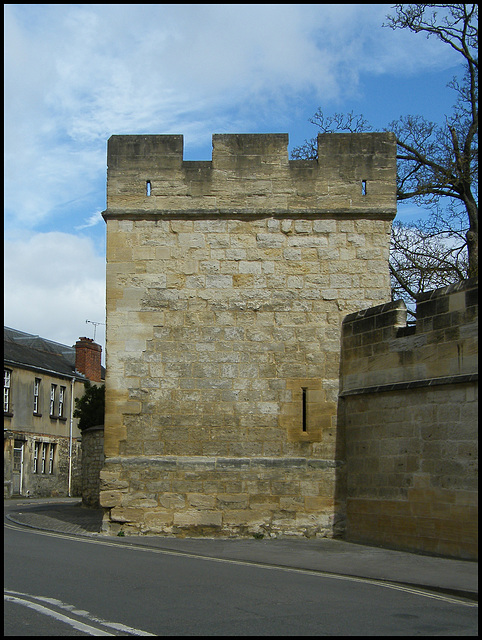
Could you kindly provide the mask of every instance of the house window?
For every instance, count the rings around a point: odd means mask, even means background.
[[[4,413],[10,413],[11,407],[11,370],[4,369]]]
[[[50,415],[52,418],[55,414],[55,401],[56,397],[57,385],[55,384],[51,384],[50,401]]]
[[[59,407],[58,415],[59,417],[63,417],[64,408],[65,396],[66,387],[62,386],[60,386],[59,395],[59,403],[58,407]]]
[[[41,379],[35,377],[34,386],[34,387],[33,410],[34,414],[38,414],[40,408],[39,403],[39,399],[40,385]]]
[[[42,447],[41,468],[41,473],[44,474],[46,473],[46,467],[47,451],[48,445],[47,443],[43,443]]]
[[[39,471],[39,456],[41,445],[41,443],[37,442],[35,442],[34,448],[33,473],[38,473]]]
[[[55,449],[56,445],[51,443],[50,445],[49,454],[49,468],[48,472],[49,474],[53,474],[54,466],[54,461]]]

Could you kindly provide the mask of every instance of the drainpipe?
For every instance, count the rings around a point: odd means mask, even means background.
[[[68,467],[68,496],[71,497],[72,470],[72,438],[73,430],[74,392],[74,384],[75,378],[71,378],[71,398],[70,415],[69,438],[69,454],[68,458],[69,462]]]

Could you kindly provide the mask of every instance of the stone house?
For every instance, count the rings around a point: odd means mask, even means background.
[[[86,379],[99,384],[105,376],[101,361],[101,347],[88,338],[80,338],[73,347],[58,343],[4,326],[4,497],[11,497],[17,495],[25,496],[80,495],[80,432],[77,426],[77,419],[73,418],[74,399],[83,395]]]

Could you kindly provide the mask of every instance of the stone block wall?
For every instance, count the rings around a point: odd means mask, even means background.
[[[128,534],[169,534],[183,536],[269,536],[286,535],[314,537],[341,533],[339,507],[335,502],[334,491],[337,468],[334,460],[283,457],[157,456],[112,458],[101,472],[103,487],[102,504],[111,506],[105,530],[113,534],[121,530]]]
[[[319,161],[289,161],[286,135],[214,135],[212,161],[184,162],[181,136],[112,136],[108,146],[107,210],[103,213],[107,226],[107,361],[104,469],[101,473],[101,503],[106,511],[106,531],[174,533],[236,535],[254,533],[312,535],[333,535],[343,510],[335,495],[338,469],[337,409],[341,323],[345,314],[390,299],[388,259],[391,222],[395,214],[395,137],[385,134],[327,134],[319,137]]]
[[[104,463],[104,425],[98,425],[83,430],[81,443],[82,453],[81,487],[82,503],[86,506],[94,508],[99,507],[100,484],[100,473]]]
[[[417,304],[417,327],[406,327],[406,312],[403,302],[389,303],[349,315],[343,324],[340,404],[342,408],[346,449],[347,540],[472,559],[477,557],[477,510],[478,488],[477,458],[478,436],[477,428],[478,282],[473,279],[425,294]]]

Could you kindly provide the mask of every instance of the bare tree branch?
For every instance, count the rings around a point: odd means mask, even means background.
[[[425,289],[443,286],[464,278],[476,276],[478,272],[478,47],[478,5],[446,4],[394,4],[395,15],[387,17],[387,26],[393,29],[408,29],[415,33],[425,33],[427,37],[435,37],[449,46],[462,57],[465,69],[464,78],[455,78],[447,85],[456,92],[456,103],[443,124],[437,125],[420,116],[405,116],[389,124],[387,130],[394,131],[397,142],[397,201],[412,200],[429,211],[428,219],[407,227],[394,224],[390,259],[393,293],[412,303]],[[352,132],[368,131],[372,128],[361,115],[335,113],[329,117],[319,109],[310,121],[323,132],[347,131]],[[317,159],[317,141],[315,137],[294,150],[292,154],[294,158]]]

